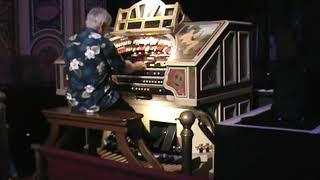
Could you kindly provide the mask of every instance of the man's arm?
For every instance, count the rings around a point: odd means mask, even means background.
[[[145,69],[146,67],[145,63],[144,63],[141,61],[140,61],[133,63],[131,61],[127,60],[125,60],[125,68],[124,72],[127,74],[133,73],[133,72],[137,71],[141,71]]]
[[[134,72],[135,71],[145,70],[146,66],[143,62],[138,62],[132,63],[132,62],[128,60],[124,60],[122,57],[118,52],[114,45],[110,41],[105,39],[105,45],[102,49],[102,51],[107,59],[109,64],[112,68],[115,74],[119,74],[124,73],[129,74]]]

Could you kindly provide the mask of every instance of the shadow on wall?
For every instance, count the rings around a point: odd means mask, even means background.
[[[7,97],[5,102],[6,106],[6,119],[10,126],[9,131],[9,145],[12,156],[20,177],[29,176],[34,172],[34,154],[30,147],[32,143],[42,143],[47,137],[49,130],[49,125],[41,112],[43,109],[52,107],[63,106],[67,104],[64,97],[56,95],[55,86],[54,65],[53,63],[54,59],[28,56],[17,56],[15,57],[1,57],[0,74],[0,87],[5,93]]]
[[[8,85],[13,83],[13,77],[12,79],[13,73],[11,69],[13,66],[13,58],[10,56],[1,56],[0,59],[1,59],[0,74],[0,87],[3,86]]]
[[[12,156],[20,177],[29,176],[34,172],[35,165],[34,154],[31,148],[31,144],[36,143],[42,144],[48,136],[49,130],[49,124],[41,111],[44,109],[54,107],[63,106],[67,105],[64,97],[55,95],[55,86],[47,86],[33,85],[35,86],[23,87],[9,87],[4,90],[7,96],[6,102],[5,103],[7,107],[6,112],[6,118],[9,125],[9,145]]]
[[[0,57],[1,61],[0,72],[0,86],[10,87],[15,86],[13,87],[20,86],[18,87],[30,86],[45,85],[54,84],[55,82],[54,67],[53,60],[48,58],[44,58],[31,56],[15,56],[17,57],[9,56],[4,57]]]
[[[4,61],[0,64],[4,64],[0,68],[0,84],[10,86],[34,86],[42,84],[54,84],[55,79],[54,70],[54,65],[53,63],[54,59],[37,57],[33,56],[17,56],[15,57],[8,57],[0,58]]]

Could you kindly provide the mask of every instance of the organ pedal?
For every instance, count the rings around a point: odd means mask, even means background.
[[[128,163],[128,160],[122,155],[118,153],[114,153],[106,150],[102,148],[97,148],[97,153],[99,157],[103,159],[110,160],[122,163]],[[169,164],[161,163],[161,166],[162,164],[164,170],[168,172],[181,172],[182,169],[182,165],[180,164]],[[140,160],[144,167],[147,168],[152,168],[151,164],[148,163],[148,162],[141,160]]]

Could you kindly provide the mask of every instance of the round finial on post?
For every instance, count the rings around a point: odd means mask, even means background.
[[[185,128],[190,129],[194,122],[195,122],[195,118],[196,118],[193,112],[191,111],[185,111],[181,113],[179,119],[181,123],[184,127]]]
[[[182,112],[177,120],[179,120],[183,127],[183,129],[181,133],[182,147],[182,170],[185,175],[192,175],[192,143],[193,133],[191,129],[192,126],[195,121],[195,117],[196,118],[193,112],[191,111],[186,111]]]

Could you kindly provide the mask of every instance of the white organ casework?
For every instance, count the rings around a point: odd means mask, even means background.
[[[252,34],[252,24],[247,22],[231,21],[226,20],[193,22],[183,13],[179,3],[166,5],[161,0],[151,1],[143,0],[126,9],[119,9],[113,31],[106,35],[114,44],[123,58],[132,61],[143,61],[147,66],[146,70],[130,74],[124,74],[116,75],[118,82],[118,88],[124,98],[136,111],[144,115],[143,122],[146,128],[151,132],[155,126],[169,126],[174,125],[177,142],[174,146],[178,146],[181,141],[180,133],[182,129],[181,123],[175,120],[184,110],[191,110],[199,115],[205,115],[210,124],[217,123],[249,111],[251,106],[252,92],[252,55],[253,51]],[[194,134],[192,151],[195,155],[199,154],[199,148],[203,147],[211,152],[212,144],[198,126],[196,121],[192,128]],[[57,76],[57,94],[64,95],[67,84],[65,78],[63,58],[55,60]]]

